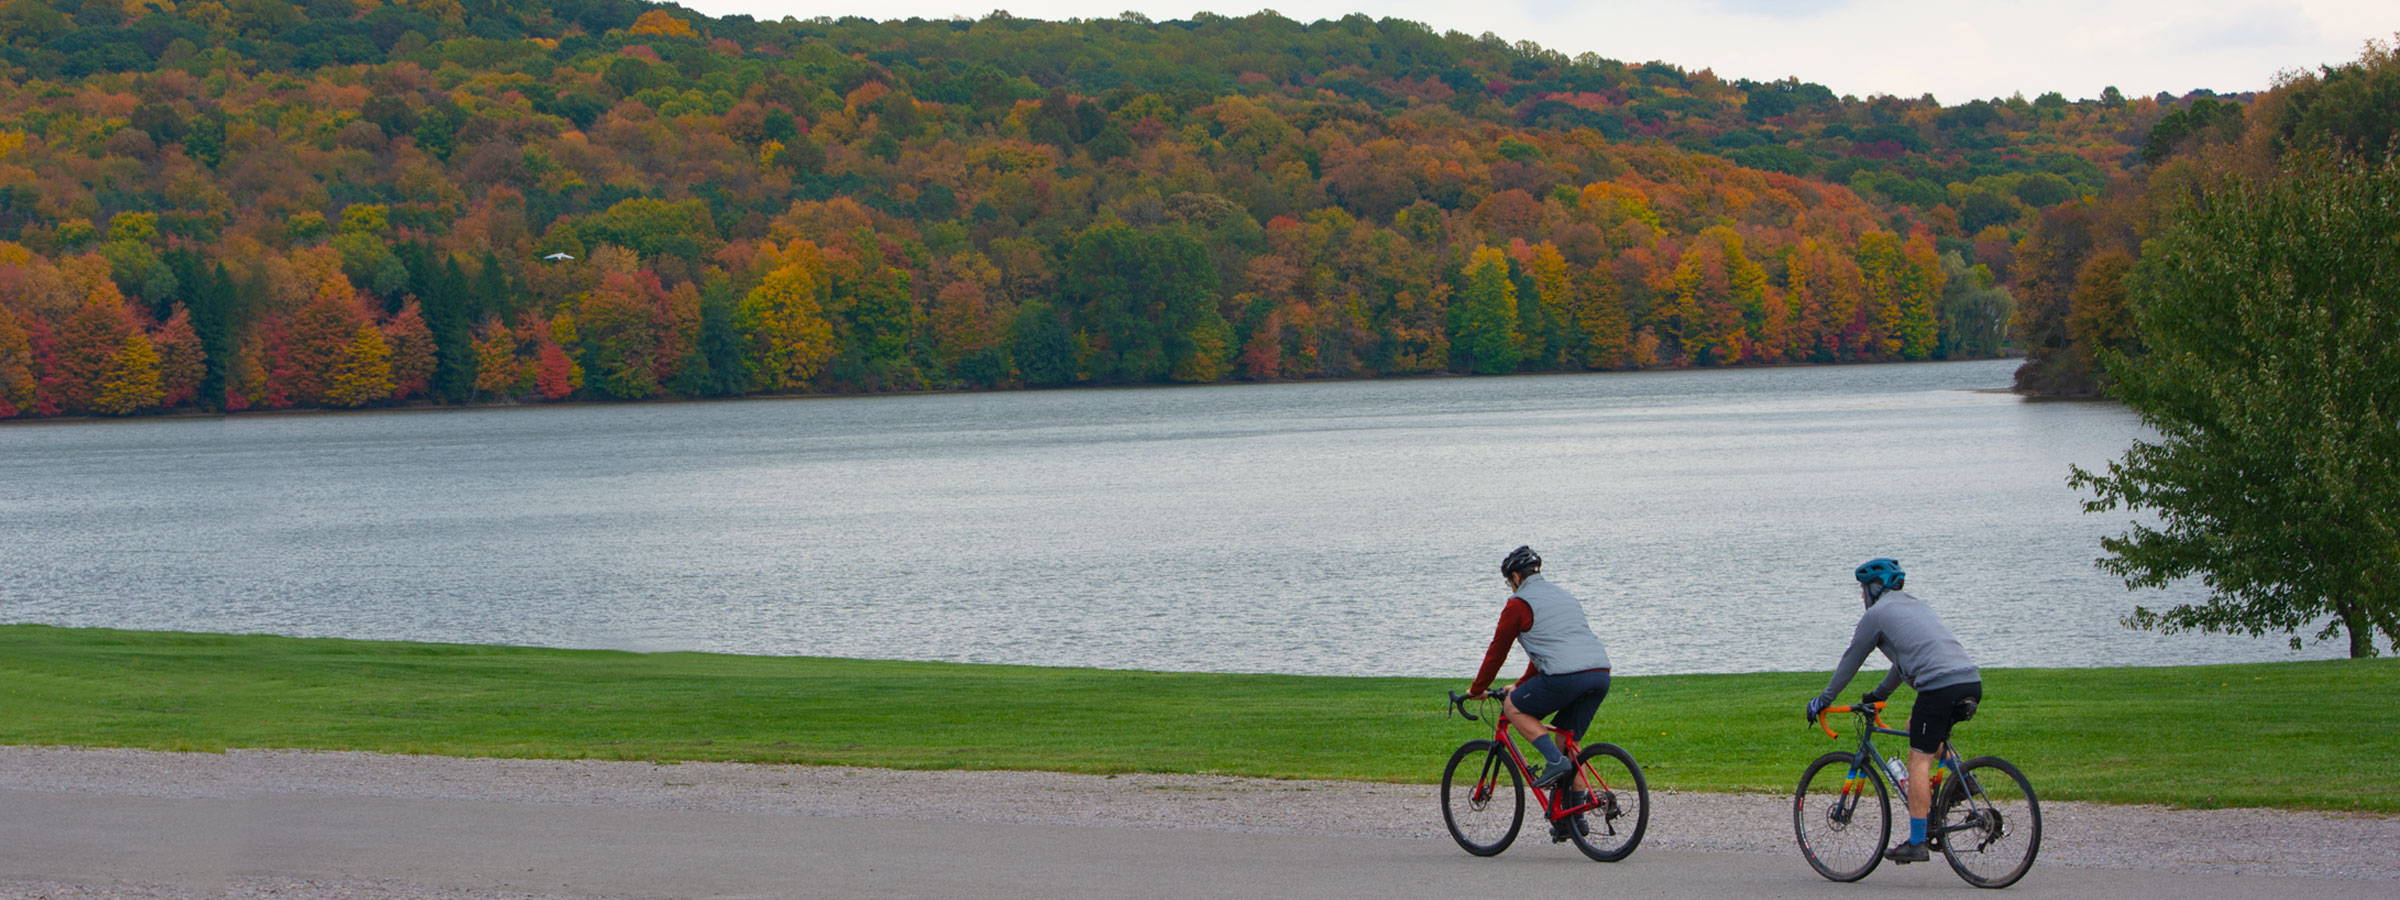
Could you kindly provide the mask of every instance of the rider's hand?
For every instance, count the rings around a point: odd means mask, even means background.
[[[1466,696],[1468,699],[1479,700],[1487,699],[1489,693],[1484,690],[1471,689]]]
[[[1886,700],[1886,697],[1869,692],[1869,693],[1861,695],[1859,703],[1863,707],[1871,709],[1877,704],[1882,703]]]
[[[1811,698],[1806,704],[1806,720],[1813,725],[1818,719],[1821,713],[1831,704],[1821,696]]]

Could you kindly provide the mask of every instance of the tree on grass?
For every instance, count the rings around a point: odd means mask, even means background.
[[[2129,278],[2129,297],[2145,354],[2103,353],[2115,394],[2160,433],[2099,473],[2076,468],[2072,482],[2095,493],[2086,511],[2148,510],[2158,522],[2103,541],[2102,567],[2137,589],[2197,576],[2211,589],[2207,601],[2158,611],[2139,607],[2123,621],[2135,628],[2264,634],[2319,626],[2318,641],[2347,631],[2351,657],[2376,655],[2375,635],[2400,643],[2400,303],[2400,252],[2400,165],[2308,156],[2273,179],[2230,178],[2188,200],[2147,247]]]

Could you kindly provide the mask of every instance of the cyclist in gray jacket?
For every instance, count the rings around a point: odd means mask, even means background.
[[[1907,803],[1910,814],[1910,837],[1886,851],[1885,857],[1899,864],[1927,860],[1927,818],[1931,804],[1930,768],[1956,724],[1971,718],[1982,696],[1980,673],[1952,633],[1924,602],[1900,590],[1906,577],[1896,560],[1879,558],[1860,565],[1855,572],[1867,610],[1855,627],[1853,638],[1823,693],[1807,702],[1806,715],[1812,724],[1851,680],[1870,651],[1880,649],[1893,665],[1879,686],[1861,697],[1862,705],[1884,701],[1904,678],[1917,693],[1908,726],[1909,736]]]

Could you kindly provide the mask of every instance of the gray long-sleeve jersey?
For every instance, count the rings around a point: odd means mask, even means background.
[[[1919,692],[1978,681],[1981,675],[1954,636],[1924,602],[1902,591],[1887,591],[1859,620],[1851,643],[1821,697],[1831,704],[1840,690],[1849,683],[1870,651],[1880,649],[1893,665],[1874,694],[1888,696],[1904,678]]]

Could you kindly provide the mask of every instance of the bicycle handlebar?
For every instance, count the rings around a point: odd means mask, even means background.
[[[1888,705],[1885,701],[1872,704],[1872,710],[1863,709],[1856,705],[1849,705],[1829,707],[1821,711],[1817,724],[1830,738],[1839,736],[1831,727],[1829,723],[1830,714],[1834,713],[1851,712],[1863,715],[1872,715],[1874,728],[1887,728],[1879,713]]]
[[[1466,710],[1466,701],[1471,701],[1471,696],[1467,696],[1456,691],[1450,691],[1450,708],[1470,722],[1481,722],[1481,715],[1477,715]]]

